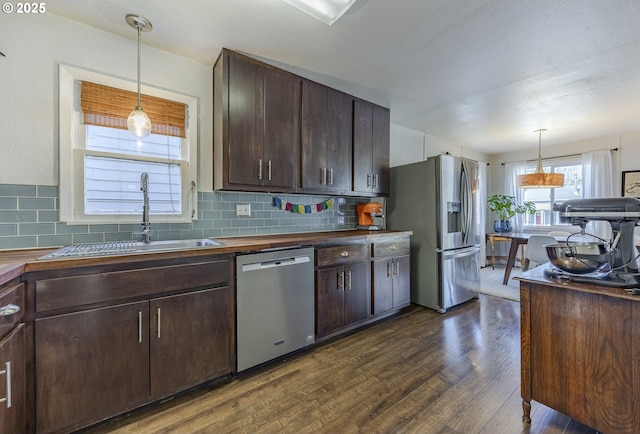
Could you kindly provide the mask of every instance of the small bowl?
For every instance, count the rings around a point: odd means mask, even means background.
[[[582,274],[593,273],[601,270],[609,264],[610,258],[608,244],[600,243],[578,242],[580,243],[564,243],[545,245],[547,255],[552,265],[566,272],[576,274]]]

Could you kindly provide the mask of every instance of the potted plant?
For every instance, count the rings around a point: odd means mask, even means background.
[[[512,228],[510,219],[517,214],[524,214],[526,213],[533,214],[537,211],[534,202],[525,202],[521,204],[517,204],[516,197],[500,194],[490,196],[487,201],[489,209],[497,214],[499,220],[494,220],[494,232],[510,232]]]

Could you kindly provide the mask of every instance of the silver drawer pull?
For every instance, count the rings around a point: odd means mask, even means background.
[[[138,315],[138,342],[141,343],[142,343],[142,312],[139,312]]]
[[[342,251],[340,254],[341,257],[347,257],[349,256],[349,252],[347,251]]]
[[[157,338],[160,339],[161,337],[161,309],[159,306],[157,309]]]
[[[0,316],[8,316],[12,315],[21,311],[21,310],[20,306],[13,304],[8,304],[8,305],[0,307]]]
[[[390,250],[396,250],[396,246],[397,245],[393,244],[390,246]]]
[[[0,371],[0,375],[6,375],[6,382],[5,380],[6,388],[6,395],[4,398],[0,398],[0,403],[6,402],[6,408],[10,408],[12,405],[12,400],[11,391],[12,387],[11,382],[11,362],[6,362],[4,370]]]

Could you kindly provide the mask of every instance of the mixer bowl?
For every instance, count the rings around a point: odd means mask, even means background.
[[[577,243],[564,243],[545,245],[547,255],[552,265],[566,272],[576,274],[582,274],[593,273],[601,270],[607,266],[610,262],[608,245],[603,243],[575,242]]]

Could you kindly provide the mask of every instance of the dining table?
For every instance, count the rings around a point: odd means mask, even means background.
[[[505,233],[486,233],[486,241],[491,242],[492,248],[492,254],[493,256],[495,247],[494,242],[496,238],[500,238],[501,240],[510,239],[510,244],[503,281],[503,285],[507,285],[511,272],[515,264],[517,253],[520,246],[526,245],[529,239],[533,235],[542,235],[539,233],[509,232]],[[559,241],[566,241],[567,237],[565,236],[554,236]]]

